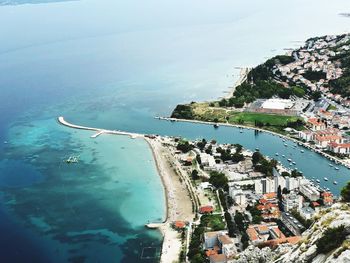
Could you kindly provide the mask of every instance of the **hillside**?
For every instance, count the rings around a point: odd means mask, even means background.
[[[267,247],[262,249],[252,246],[248,247],[243,253],[241,253],[239,258],[230,262],[241,263],[245,262],[260,263],[264,262],[287,263],[313,263],[350,262],[350,208],[348,204],[336,203],[329,209],[320,211],[316,216],[317,219],[310,229],[304,232],[302,236],[302,240],[296,245],[283,244],[273,250]]]

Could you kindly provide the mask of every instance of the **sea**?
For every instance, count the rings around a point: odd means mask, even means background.
[[[94,0],[67,1],[37,0],[0,0],[0,228],[0,263],[32,262],[38,263],[87,262],[158,262],[161,251],[162,237],[158,231],[145,228],[145,223],[164,221],[166,211],[164,192],[150,149],[145,141],[121,136],[105,135],[92,139],[89,131],[73,130],[58,124],[57,117],[64,116],[67,121],[81,125],[141,133],[180,136],[190,139],[204,138],[217,140],[222,143],[239,143],[252,150],[259,148],[261,152],[289,165],[281,156],[283,154],[294,160],[298,169],[308,178],[316,177],[336,195],[350,178],[350,171],[343,167],[335,170],[328,160],[291,142],[285,147],[281,138],[268,134],[232,128],[169,122],[157,120],[154,116],[168,116],[177,104],[216,99],[225,95],[239,78],[240,67],[252,67],[275,55],[286,53],[288,49],[300,47],[308,37],[345,33],[350,30],[350,19],[338,14],[350,12],[350,2],[346,0],[268,0],[210,0],[172,1],[148,0],[144,1]],[[69,164],[64,161],[71,156],[79,156],[79,162]]]

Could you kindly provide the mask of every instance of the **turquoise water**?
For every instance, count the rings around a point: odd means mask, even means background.
[[[146,262],[140,258],[145,247],[156,247],[159,253],[161,237],[158,232],[144,229],[145,222],[163,220],[165,211],[164,193],[150,150],[144,141],[115,136],[102,136],[92,140],[90,132],[73,130],[57,125],[56,118],[61,115],[71,122],[83,125],[145,133],[155,133],[165,135],[179,135],[192,139],[204,137],[217,139],[221,142],[240,143],[251,149],[260,148],[263,153],[271,156],[278,152],[295,160],[298,168],[308,177],[327,177],[331,180],[325,185],[337,194],[350,176],[350,172],[342,167],[338,172],[328,166],[328,161],[309,151],[300,152],[300,148],[284,147],[280,139],[267,134],[255,134],[252,130],[239,133],[236,129],[221,127],[216,130],[211,126],[161,122],[152,118],[157,115],[168,115],[177,103],[218,98],[237,79],[238,71],[235,67],[254,65],[275,54],[281,53],[285,47],[298,47],[308,37],[330,33],[341,33],[349,30],[350,20],[337,15],[350,9],[350,2],[343,0],[334,0],[330,5],[328,0],[309,1],[295,0],[285,3],[276,0],[262,2],[257,0],[243,1],[153,1],[141,2],[137,1],[88,0],[47,4],[0,6],[0,111],[0,142],[7,141],[0,144],[0,188],[2,204],[0,212],[0,262]],[[62,161],[71,154],[80,155],[80,163],[68,165]],[[332,184],[333,178],[339,182],[337,187]]]

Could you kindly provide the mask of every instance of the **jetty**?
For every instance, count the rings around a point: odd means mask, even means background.
[[[93,131],[97,132],[93,135],[89,137],[94,138],[96,138],[101,135],[103,134],[122,135],[128,136],[133,139],[138,138],[144,138],[144,135],[142,134],[127,132],[122,131],[118,130],[110,130],[92,127],[82,126],[73,124],[66,121],[63,116],[59,116],[57,120],[62,125],[70,128],[84,130]]]

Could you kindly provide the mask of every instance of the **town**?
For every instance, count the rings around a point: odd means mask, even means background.
[[[240,144],[219,144],[214,140],[209,142],[205,140],[188,141],[180,138],[164,137],[155,137],[151,139],[159,140],[163,146],[169,149],[180,169],[186,173],[194,189],[191,194],[193,205],[194,218],[192,222],[184,221],[180,218],[172,222],[173,228],[182,233],[182,250],[180,256],[180,261],[184,261],[187,257],[192,262],[209,262],[213,263],[226,262],[232,262],[239,257],[240,253],[251,246],[276,248],[279,244],[295,244],[300,241],[302,232],[311,226],[315,213],[332,205],[334,201],[332,193],[320,187],[315,181],[306,179],[297,169],[289,169],[282,166],[280,162],[261,154],[257,148],[255,152],[244,149]],[[184,235],[191,237],[189,243]]]

